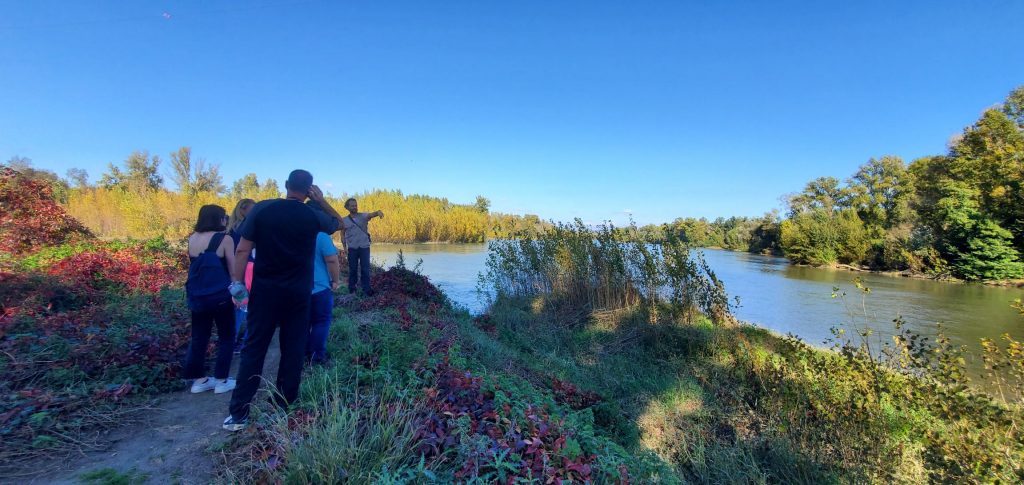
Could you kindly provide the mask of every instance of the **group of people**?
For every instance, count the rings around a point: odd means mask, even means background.
[[[200,209],[193,233],[188,237],[189,274],[185,289],[192,317],[191,339],[182,377],[192,380],[191,393],[233,391],[224,428],[234,432],[247,426],[251,401],[259,388],[265,357],[275,332],[279,332],[280,359],[273,402],[285,408],[297,397],[304,363],[321,364],[328,360],[326,346],[334,303],[334,292],[341,287],[339,255],[330,235],[342,229],[349,267],[348,292],[354,294],[358,283],[365,295],[374,295],[370,282],[370,245],[369,220],[383,216],[383,212],[360,213],[356,199],[348,199],[344,205],[349,214],[343,218],[326,200],[307,170],[293,170],[286,181],[286,198],[256,202],[248,198],[238,202],[230,218],[223,207],[207,204]],[[213,377],[206,374],[206,352],[214,326],[219,338]],[[235,353],[241,356],[236,378],[230,378],[231,360]]]

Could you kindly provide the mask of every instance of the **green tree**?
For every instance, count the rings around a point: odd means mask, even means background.
[[[1016,247],[1024,249],[1024,131],[1002,111],[991,109],[986,111],[978,122],[965,130],[962,138],[952,149],[953,164],[951,170],[954,180],[961,180],[978,189],[980,211],[1013,233]]]
[[[765,253],[763,252],[775,253],[781,251],[781,243],[780,224],[779,215],[777,211],[767,213],[757,220],[752,232],[751,237],[750,244],[747,250],[754,253]]]
[[[939,200],[937,210],[946,228],[942,248],[951,261],[954,269],[958,276],[968,279],[993,279],[1018,278],[1024,275],[1024,266],[1021,262],[1018,252],[1011,243],[1012,234],[981,212],[977,190],[962,182],[947,182],[941,189],[944,196]]]
[[[172,179],[178,187],[179,192],[189,196],[194,196],[199,193],[204,192],[219,194],[225,191],[218,165],[208,165],[203,158],[194,163],[191,158],[191,148],[186,146],[170,154],[172,174]]]
[[[866,164],[862,165],[849,181],[849,204],[855,208],[867,227],[886,229],[896,226],[908,217],[910,199],[912,195],[912,188],[905,164],[898,156],[884,156],[879,159],[870,159]]]
[[[788,203],[791,215],[822,209],[828,212],[833,212],[846,207],[848,202],[849,194],[848,190],[840,186],[839,180],[833,177],[820,177],[807,184],[802,192],[789,197]]]
[[[832,212],[821,206],[798,214],[782,222],[780,230],[781,245],[789,259],[797,263],[808,264],[820,266],[841,263],[857,264],[863,260],[869,247],[869,243],[863,223],[853,209],[847,209],[837,212]]]
[[[474,205],[477,211],[485,214],[489,212],[491,204],[491,201],[484,196],[478,195],[476,198]]]
[[[254,197],[257,201],[269,199],[279,198],[283,195],[275,179],[269,178],[261,186],[257,194],[257,197]]]
[[[250,198],[254,198],[259,194],[260,186],[256,173],[248,173],[233,182],[232,186],[229,192],[230,196],[235,199]]]
[[[1024,86],[1019,86],[1009,94],[1005,102],[1003,103],[1002,110],[1007,117],[1015,122],[1019,128],[1024,129]]]
[[[119,188],[136,192],[159,189],[163,183],[163,179],[159,174],[160,159],[156,156],[150,158],[147,151],[135,151],[124,161],[124,171],[112,163],[108,164],[108,172],[102,175],[99,184],[105,188]]]

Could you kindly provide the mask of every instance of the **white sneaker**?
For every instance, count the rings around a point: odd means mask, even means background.
[[[247,426],[247,419],[237,420],[230,415],[224,420],[222,427],[226,430],[233,432],[239,431],[243,429]]]
[[[216,380],[216,384],[214,390],[215,394],[219,394],[228,392],[233,390],[236,386],[236,380],[231,378],[221,380]]]
[[[215,389],[217,382],[214,378],[208,377],[203,378],[195,380],[191,387],[191,393],[200,393],[211,390]]]

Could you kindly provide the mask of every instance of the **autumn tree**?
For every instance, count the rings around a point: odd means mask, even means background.
[[[124,162],[124,170],[112,163],[108,164],[108,172],[102,175],[99,184],[105,188],[118,188],[135,192],[141,192],[159,189],[163,183],[163,179],[159,174],[160,159],[156,156],[150,158],[147,151],[135,151]]]

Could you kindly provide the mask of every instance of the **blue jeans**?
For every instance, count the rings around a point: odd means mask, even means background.
[[[309,333],[306,346],[306,355],[314,361],[322,361],[327,357],[326,346],[332,315],[334,298],[333,293],[329,288],[313,294],[310,303],[310,318]]]
[[[238,344],[242,344],[244,342],[246,334],[248,333],[248,325],[246,324],[248,312],[240,310],[236,306],[235,311],[235,328],[236,340]],[[240,333],[243,325],[245,326],[245,333]]]
[[[349,248],[347,252],[349,267],[349,272],[348,287],[350,294],[355,292],[357,280],[361,283],[362,288],[365,294],[371,292],[370,279],[370,247],[365,248]]]

